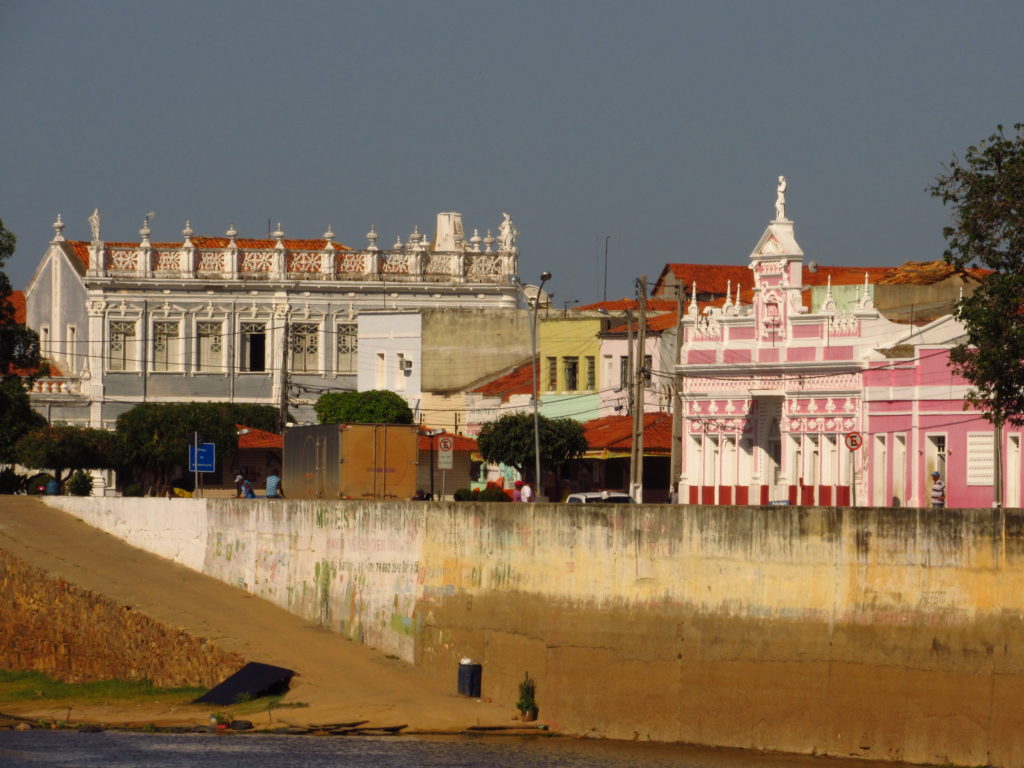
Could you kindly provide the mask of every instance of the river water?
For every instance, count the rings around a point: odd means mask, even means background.
[[[499,736],[475,737],[325,737],[248,734],[153,734],[109,731],[97,733],[34,730],[22,732],[0,730],[0,765],[4,768],[135,768],[143,766],[241,768],[484,768],[712,768],[820,768],[822,760],[810,757],[773,755],[731,750],[718,750],[645,743],[581,740],[541,736],[521,737]],[[864,767],[864,761],[832,760],[828,768]]]

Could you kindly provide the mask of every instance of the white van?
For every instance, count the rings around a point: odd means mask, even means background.
[[[606,491],[598,491],[575,493],[569,495],[566,500],[566,503],[620,503],[631,504],[636,503],[634,499],[626,493],[621,491]]]

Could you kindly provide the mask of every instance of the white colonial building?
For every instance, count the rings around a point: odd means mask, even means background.
[[[60,216],[54,224],[54,236],[26,291],[26,323],[39,333],[44,354],[60,372],[35,383],[33,405],[51,420],[109,428],[120,414],[141,402],[202,401],[252,403],[280,406],[287,401],[291,414],[301,421],[314,420],[312,406],[321,391],[357,389],[357,316],[366,309],[514,309],[518,302],[516,231],[506,213],[497,237],[465,236],[459,213],[439,213],[433,240],[415,229],[404,244],[400,239],[389,249],[379,248],[372,227],[365,248],[357,250],[336,242],[330,229],[319,239],[288,239],[279,226],[269,239],[241,238],[232,225],[223,237],[196,237],[187,222],[180,242],[151,242],[148,217],[136,242],[103,242],[98,211],[91,216],[92,241],[66,240]]]

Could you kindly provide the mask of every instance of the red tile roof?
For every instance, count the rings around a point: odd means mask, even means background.
[[[322,239],[283,239],[286,250],[308,250],[319,251],[324,249],[326,240]],[[265,250],[271,250],[276,246],[277,240],[271,239],[236,238],[235,243],[240,249]],[[190,239],[197,248],[210,249],[222,249],[227,247],[230,240],[226,237],[208,237],[198,236]],[[333,242],[334,247],[339,250],[352,250],[341,243]],[[180,247],[180,243],[173,244],[162,244],[162,247]]]
[[[511,396],[519,394],[532,394],[533,390],[531,380],[532,364],[528,361],[511,371],[469,391],[491,397],[500,397],[502,402],[507,402]]]
[[[238,449],[283,449],[283,436],[278,434],[239,424],[236,424],[238,435]]]
[[[477,442],[473,439],[465,436],[444,432],[433,438],[435,452],[437,449],[437,441],[439,437],[446,436],[453,439],[453,450],[457,452],[474,452],[478,450]],[[425,434],[421,430],[418,437],[418,450],[429,451],[431,447],[431,437]]]
[[[659,295],[668,288],[665,279],[670,271],[677,281],[684,284],[688,297],[694,282],[696,283],[698,294],[712,294],[724,297],[730,282],[733,293],[738,285],[753,288],[753,275],[748,265],[709,265],[668,263],[657,281],[653,292]]]
[[[610,312],[623,312],[628,309],[635,311],[638,307],[638,302],[634,299],[623,298],[612,300],[606,300],[574,308],[578,311],[605,309]],[[676,299],[663,299],[651,297],[647,302],[648,311],[670,311],[676,308]]]
[[[89,243],[81,241],[66,241],[71,250],[71,254],[81,265],[84,269],[88,269],[90,263],[89,256]]]
[[[851,285],[862,284],[866,273],[870,284],[914,284],[929,285],[950,277],[956,270],[942,261],[922,262],[909,261],[897,267],[858,267],[818,266],[814,273],[807,267],[812,261],[804,260],[801,283],[812,286],[824,286],[830,278],[833,285]],[[654,291],[659,293],[667,290],[666,277],[670,272],[676,280],[684,283],[688,293],[696,281],[698,295],[712,294],[723,297],[730,284],[734,295],[737,284],[742,287],[742,301],[749,304],[751,300],[753,278],[748,266],[728,265],[710,265],[671,263],[666,265],[658,279]],[[987,274],[986,270],[970,269],[963,271],[978,280]]]
[[[632,444],[632,415],[614,415],[591,420],[583,424],[585,437],[588,444],[588,455],[600,454],[606,452],[621,453],[630,451]],[[643,451],[645,455],[668,455],[671,451],[671,414],[662,412],[645,412],[643,416],[644,432]]]
[[[8,300],[12,306],[14,311],[14,320],[16,323],[23,324],[26,322],[26,305],[24,292],[17,290],[12,290],[8,298]]]

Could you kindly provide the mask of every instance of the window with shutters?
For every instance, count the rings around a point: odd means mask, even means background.
[[[178,330],[179,325],[177,321],[158,321],[153,323],[152,370],[160,372],[177,370],[179,337]]]
[[[109,325],[108,369],[112,371],[127,371],[136,369],[135,360],[136,321],[111,321]]]
[[[588,356],[585,358],[586,364],[586,377],[585,390],[592,391],[596,390],[596,360],[594,356]]]
[[[215,372],[220,373],[224,371],[223,359],[224,341],[221,321],[198,321],[197,326],[196,359],[196,369],[201,372]]]
[[[967,433],[967,485],[990,486],[994,484],[993,442],[993,432],[982,432],[978,433]]]
[[[337,325],[337,361],[336,370],[340,373],[356,373],[357,353],[357,323],[342,323]]]
[[[289,336],[291,355],[291,371],[298,373],[315,372],[319,370],[319,361],[318,326],[314,323],[294,323],[289,330]]]
[[[557,391],[557,358],[553,357],[547,357],[547,391]]]

